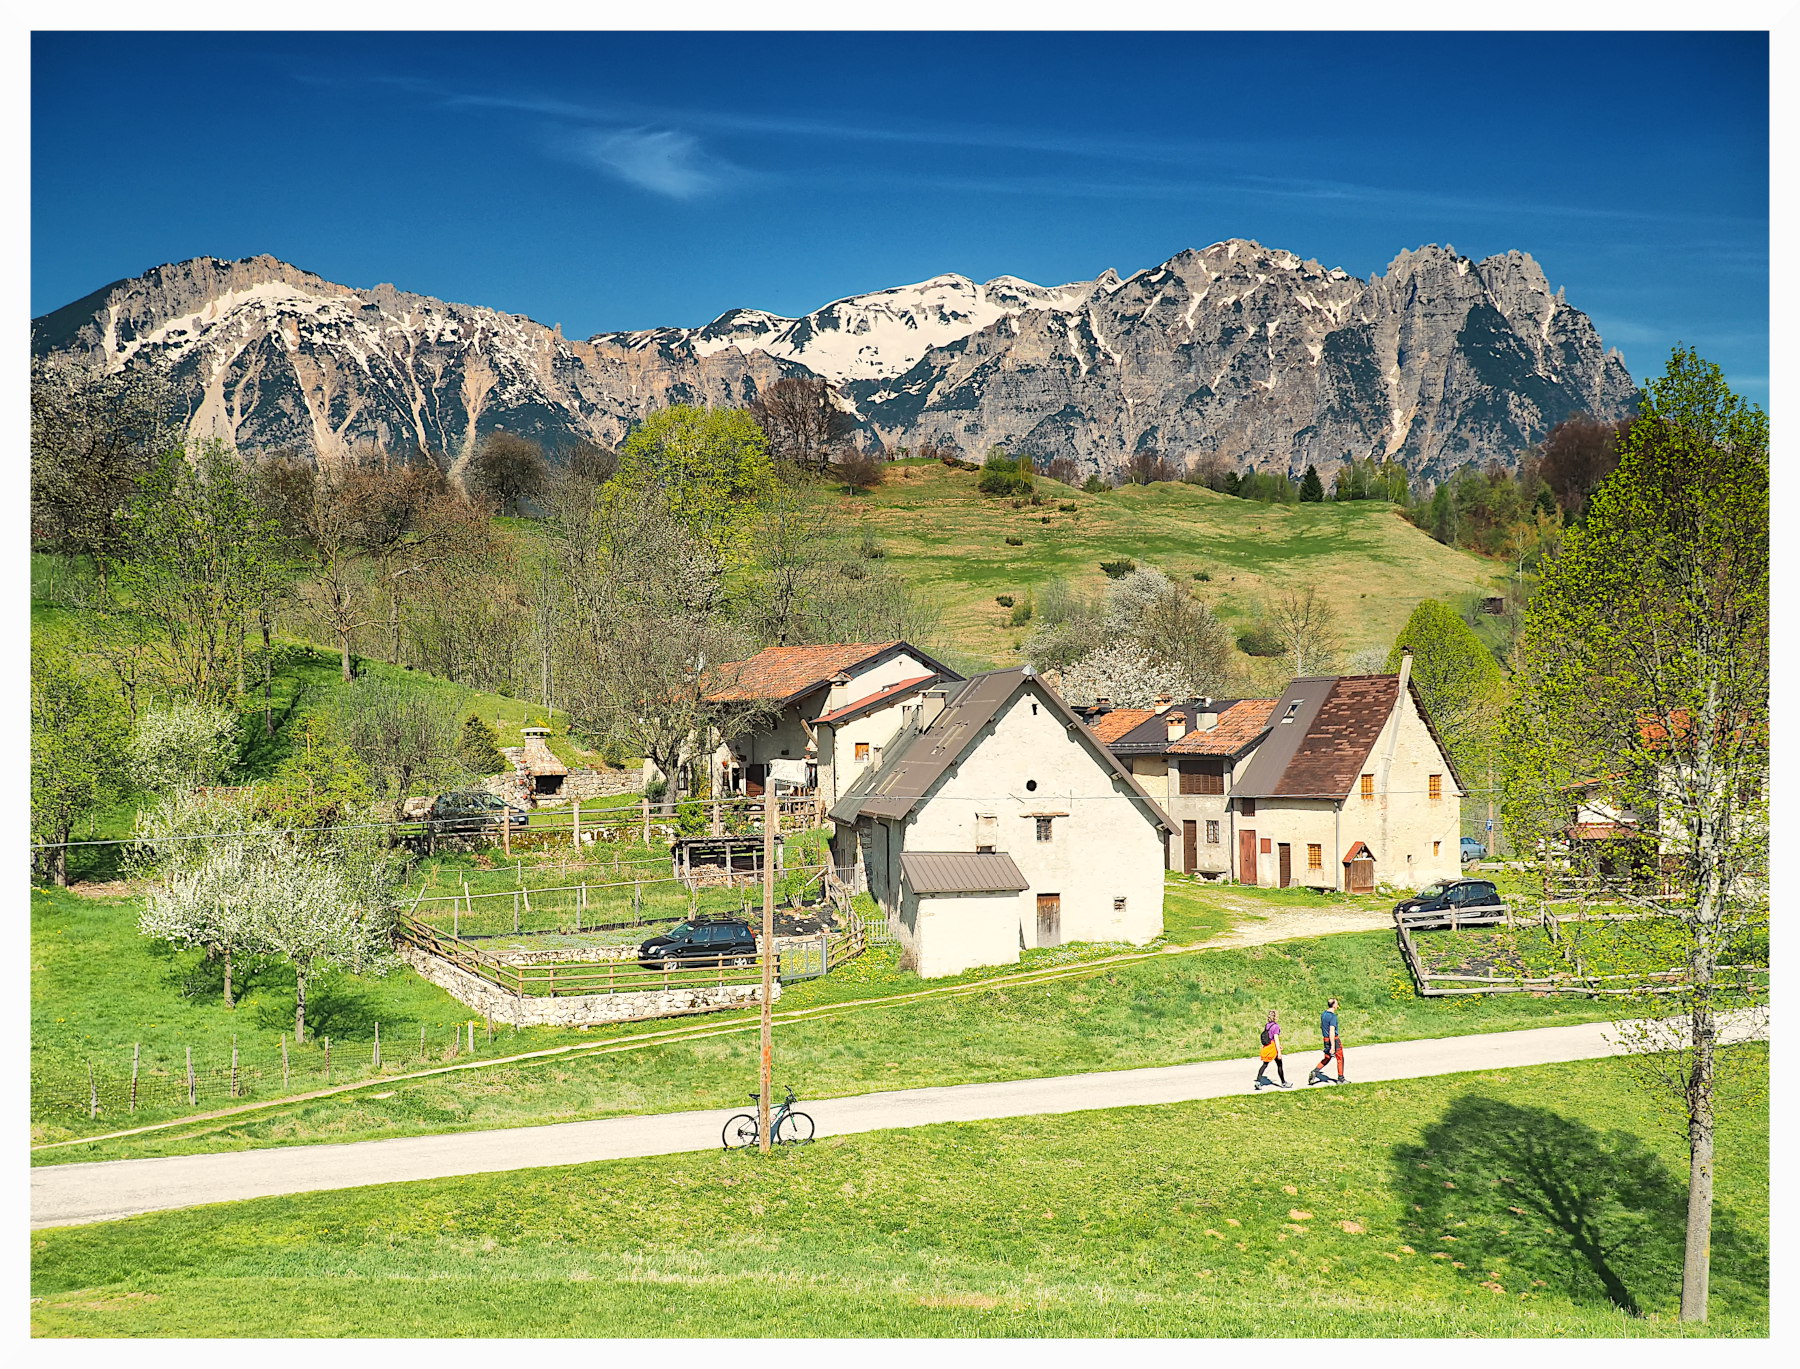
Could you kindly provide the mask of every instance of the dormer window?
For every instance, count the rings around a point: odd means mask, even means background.
[[[1297,715],[1300,705],[1300,701],[1294,701],[1289,703],[1287,710],[1281,721],[1284,724],[1293,722]]]

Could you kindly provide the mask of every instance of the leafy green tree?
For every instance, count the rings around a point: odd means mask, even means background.
[[[1690,1156],[1682,1319],[1706,1317],[1718,1078],[1729,1057],[1721,1051],[1721,1012],[1744,988],[1737,967],[1766,956],[1769,726],[1769,465],[1767,416],[1732,393],[1716,365],[1678,347],[1663,376],[1647,385],[1640,414],[1619,444],[1619,467],[1595,491],[1588,514],[1545,568],[1525,620],[1507,752],[1508,817],[1517,832],[1529,832],[1547,878],[1569,863],[1582,875],[1585,843],[1559,840],[1569,820],[1566,786],[1579,779],[1601,784],[1612,807],[1650,816],[1642,834],[1673,897],[1640,897],[1630,889],[1608,890],[1606,900],[1636,907],[1638,918],[1618,925],[1682,972],[1650,993],[1613,999],[1632,1020],[1653,1019],[1653,1029],[1635,1032],[1636,1064],[1681,1120]]]
[[[393,819],[403,818],[405,802],[415,785],[462,779],[464,770],[457,762],[458,734],[454,708],[436,697],[391,681],[364,676],[335,696],[333,709],[342,738],[361,761],[388,801]]]
[[[1325,499],[1324,487],[1315,467],[1309,464],[1306,469],[1301,482],[1298,497],[1300,502],[1321,502]]]
[[[464,719],[456,746],[456,759],[469,774],[485,776],[505,772],[509,767],[500,750],[499,737],[493,726],[472,713]]]
[[[687,532],[726,562],[742,559],[746,534],[775,488],[775,471],[765,434],[750,414],[740,410],[676,406],[650,415],[623,443],[613,484],[621,491],[660,492],[668,511]]]
[[[177,448],[161,455],[140,482],[140,491],[124,515],[128,558],[118,576],[128,610],[159,628],[156,641],[165,678],[178,690],[204,702],[232,703],[244,690],[245,636],[251,614],[265,596],[267,585],[282,576],[273,523],[253,494],[247,473],[235,455],[216,441],[205,442],[191,455]]]
[[[333,826],[351,821],[353,815],[365,810],[375,796],[368,767],[329,719],[316,714],[306,716],[300,724],[296,746],[257,793],[258,813],[291,830],[304,831]]]
[[[1397,637],[1385,663],[1388,673],[1398,672],[1404,650],[1412,653],[1411,676],[1427,711],[1467,784],[1472,784],[1488,770],[1494,733],[1506,695],[1506,679],[1497,662],[1466,622],[1445,603],[1429,599],[1420,601]]]
[[[34,841],[48,846],[34,857],[38,872],[65,887],[69,882],[67,844],[79,819],[124,793],[129,731],[120,701],[102,686],[82,674],[61,647],[34,641],[31,666],[31,827]]]

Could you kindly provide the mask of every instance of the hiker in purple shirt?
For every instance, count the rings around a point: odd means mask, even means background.
[[[1286,1088],[1291,1087],[1285,1079],[1285,1073],[1279,1039],[1280,1029],[1277,1011],[1271,1008],[1268,1014],[1268,1020],[1261,1034],[1260,1067],[1254,1081],[1254,1087],[1258,1090],[1266,1086]],[[1271,1061],[1276,1068],[1279,1082],[1269,1080],[1265,1075]]]

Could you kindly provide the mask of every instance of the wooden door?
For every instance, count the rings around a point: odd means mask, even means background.
[[[1244,830],[1239,833],[1238,881],[1244,884],[1253,886],[1257,884],[1257,837],[1254,830]]]
[[[1279,843],[1278,851],[1279,887],[1284,888],[1290,887],[1292,883],[1292,849],[1290,843]]]
[[[1347,891],[1354,894],[1363,894],[1375,892],[1374,860],[1366,856],[1348,861]]]
[[[766,764],[753,764],[745,766],[744,775],[744,791],[746,796],[759,797],[764,794],[765,782],[768,768]]]
[[[1183,873],[1192,875],[1195,871],[1197,866],[1198,822],[1193,820],[1183,820]]]
[[[1062,942],[1060,931],[1060,894],[1037,894],[1036,900],[1037,912],[1037,946],[1042,947],[1060,946]]]

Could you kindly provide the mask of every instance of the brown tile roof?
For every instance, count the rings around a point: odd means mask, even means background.
[[[1220,714],[1218,724],[1209,731],[1191,731],[1168,746],[1168,753],[1180,755],[1237,755],[1267,730],[1278,701],[1271,699],[1246,699],[1237,702]]]
[[[863,711],[939,678],[936,674],[925,674],[900,681],[864,698],[851,702],[816,719],[817,723],[840,723]]]
[[[1396,702],[1399,680],[1397,674],[1335,677],[1308,677],[1295,680],[1277,703],[1268,739],[1260,746],[1234,793],[1242,797],[1338,797],[1347,794],[1360,773]],[[1410,693],[1422,716],[1426,715],[1415,688]]]
[[[1136,708],[1116,708],[1094,718],[1089,723],[1090,728],[1101,741],[1109,745],[1123,737],[1128,732],[1156,715],[1155,710]]]
[[[733,702],[762,699],[785,701],[828,681],[834,675],[905,643],[893,641],[879,643],[821,644],[765,648],[744,661],[724,663],[708,671],[705,698],[717,702]]]
[[[864,815],[892,819],[907,818],[950,768],[975,746],[985,729],[1021,689],[1033,687],[1070,730],[1077,730],[1093,742],[1097,760],[1142,801],[1158,825],[1167,831],[1178,830],[1130,770],[1087,726],[1052,687],[1027,666],[983,673],[962,684],[937,717],[924,730],[904,729],[887,747],[880,764],[865,772],[828,812],[836,822],[853,823]]]
[[[1009,854],[990,852],[977,853],[955,852],[905,852],[899,857],[902,876],[915,893],[923,895],[954,893],[1020,892],[1030,887]]]

